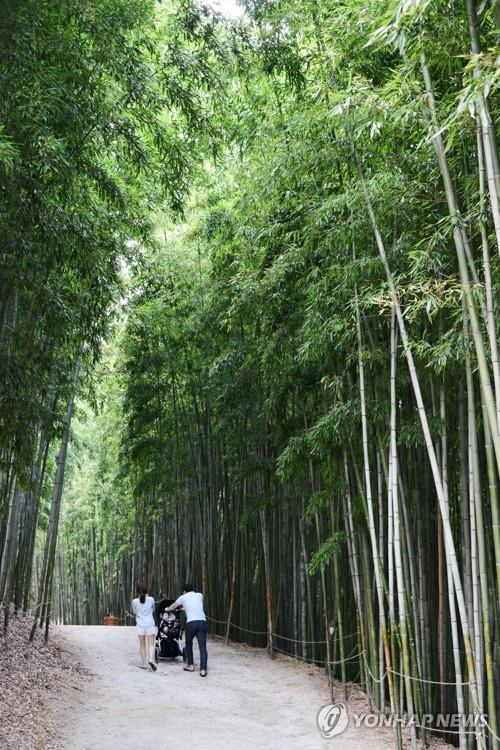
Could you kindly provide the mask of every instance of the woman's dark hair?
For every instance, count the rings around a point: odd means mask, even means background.
[[[147,589],[146,585],[138,583],[136,587],[136,592],[139,596],[140,602],[144,604],[146,597],[147,593]]]
[[[191,584],[187,583],[183,585],[182,591],[186,593],[193,591],[193,587]]]

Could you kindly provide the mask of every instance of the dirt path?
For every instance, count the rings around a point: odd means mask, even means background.
[[[90,681],[85,680],[57,698],[55,707],[64,729],[62,750],[153,750],[157,748],[191,748],[195,750],[354,750],[386,750],[392,746],[384,731],[348,728],[345,733],[332,739],[323,739],[315,722],[320,708],[329,702],[326,682],[318,669],[284,658],[272,661],[261,651],[242,646],[225,646],[217,640],[209,641],[209,676],[202,680],[198,673],[185,673],[181,659],[174,663],[162,661],[156,673],[138,669],[135,628],[66,626],[59,629],[68,649],[93,674]]]

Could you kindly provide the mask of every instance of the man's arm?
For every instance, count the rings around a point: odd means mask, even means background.
[[[183,604],[180,600],[176,600],[173,604],[166,608],[165,607],[165,611],[169,612],[169,613],[183,606]]]

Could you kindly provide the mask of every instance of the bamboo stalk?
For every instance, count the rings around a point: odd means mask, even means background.
[[[474,709],[478,711],[478,697],[472,648],[464,597],[454,542],[444,495],[440,473],[431,435],[427,415],[423,401],[419,379],[417,374],[395,283],[388,263],[384,245],[376,220],[357,152],[352,144],[367,209],[382,263],[384,267],[390,290],[392,302],[395,308],[402,342],[407,361],[425,441],[439,504],[440,513],[442,518],[446,552],[451,566],[459,609],[471,691]]]

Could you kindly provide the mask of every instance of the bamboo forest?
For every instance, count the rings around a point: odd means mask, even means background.
[[[411,750],[437,737],[463,750],[500,750],[500,320],[500,173],[497,134],[500,117],[500,2],[496,0],[245,0],[225,14],[223,4],[175,0],[3,0],[0,10],[1,109],[0,114],[0,592],[5,632],[15,627],[16,613],[29,612],[31,632],[49,637],[56,624],[99,625],[111,614],[129,626],[136,581],[145,581],[154,598],[177,595],[186,579],[203,593],[210,635],[323,667],[335,698],[347,697],[347,685],[357,683],[375,711],[395,713],[485,715],[479,729],[461,721],[451,731],[432,724],[411,726]]]

